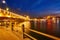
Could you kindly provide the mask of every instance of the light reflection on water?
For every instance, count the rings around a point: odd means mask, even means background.
[[[60,35],[60,20],[55,22],[50,19],[51,20],[42,21],[38,21],[34,22],[36,21],[31,21],[31,29],[32,29],[42,32],[53,35],[59,37],[60,37],[59,33]]]

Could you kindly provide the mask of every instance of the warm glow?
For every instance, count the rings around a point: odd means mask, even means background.
[[[25,17],[16,13],[13,13],[13,12],[8,11],[9,10],[9,8],[6,8],[6,10],[0,9],[0,16],[3,16],[3,13],[4,13],[4,17],[6,15],[7,17],[19,18],[24,20],[30,20],[29,16],[27,16]],[[8,13],[10,13],[11,14],[11,16],[8,16]],[[2,13],[2,10],[3,10],[3,13]],[[7,12],[7,13],[6,13]],[[2,13],[2,14],[1,14]]]
[[[46,19],[40,19],[40,21],[44,21],[45,23]]]
[[[29,16],[26,16],[26,20],[29,20],[30,19]]]
[[[27,32],[28,33],[29,31],[27,29],[29,29],[31,26],[29,21],[23,22],[18,25],[22,27],[23,24],[24,24],[25,32]],[[28,28],[26,29],[26,28]]]
[[[37,21],[37,18],[35,18],[34,21]]]
[[[7,12],[9,9],[10,8],[6,8]]]
[[[15,17],[17,18],[24,19],[26,20],[26,17],[20,15],[10,12],[12,16],[13,15],[12,17],[16,18]]]
[[[59,18],[57,18],[57,23],[59,23]]]
[[[2,16],[2,13],[0,13],[0,16]]]
[[[52,19],[53,20],[55,20],[54,16]]]
[[[1,13],[1,9],[0,7],[0,11]]]
[[[1,14],[0,16],[2,16]]]
[[[7,17],[12,17],[8,15],[7,15]]]
[[[47,19],[51,18],[49,17],[51,16],[47,16]]]
[[[25,16],[28,18],[29,18],[29,16]]]
[[[56,18],[54,16],[52,19],[55,24],[56,22]]]

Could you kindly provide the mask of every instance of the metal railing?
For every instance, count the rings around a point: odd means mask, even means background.
[[[40,32],[36,31],[36,30],[24,28],[26,29],[33,32],[38,34],[41,35],[42,35],[55,40],[60,40],[60,38],[47,34]],[[34,40],[38,40],[37,39],[24,32],[24,34]]]
[[[28,36],[29,38],[33,40],[37,40],[37,39],[24,32],[24,35]]]

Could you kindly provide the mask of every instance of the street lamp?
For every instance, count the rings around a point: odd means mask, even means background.
[[[2,0],[2,3],[5,4],[6,4],[6,8],[7,6],[7,4],[5,0]],[[9,8],[7,8],[6,9],[8,12]]]
[[[7,12],[9,9],[10,8],[6,8]]]
[[[5,4],[6,2],[7,1],[3,0],[2,3]]]

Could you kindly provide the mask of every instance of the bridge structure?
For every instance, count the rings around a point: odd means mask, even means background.
[[[6,29],[6,30],[9,30],[9,33],[10,31],[13,31],[14,34],[16,34],[15,32],[17,32],[18,31],[18,33],[17,34],[18,36],[21,36],[19,39],[20,40],[20,38],[22,39],[23,36],[23,29],[22,28],[23,26],[22,25],[24,25],[24,27],[30,28],[30,26],[26,25],[31,23],[29,23],[29,20],[30,20],[29,16],[23,16],[16,13],[11,12],[8,9],[6,10],[0,8],[0,29]],[[6,34],[3,31],[4,35]],[[27,31],[27,30],[24,30]],[[28,27],[27,26],[28,26]],[[7,35],[7,34],[6,35]],[[21,35],[22,35],[22,36]]]
[[[20,24],[21,23],[30,19],[28,16],[24,17],[26,16],[19,15],[16,13],[11,12],[7,10],[1,9],[0,7],[0,27],[6,27],[4,28],[8,27],[6,28],[10,29],[14,27],[18,27]]]

